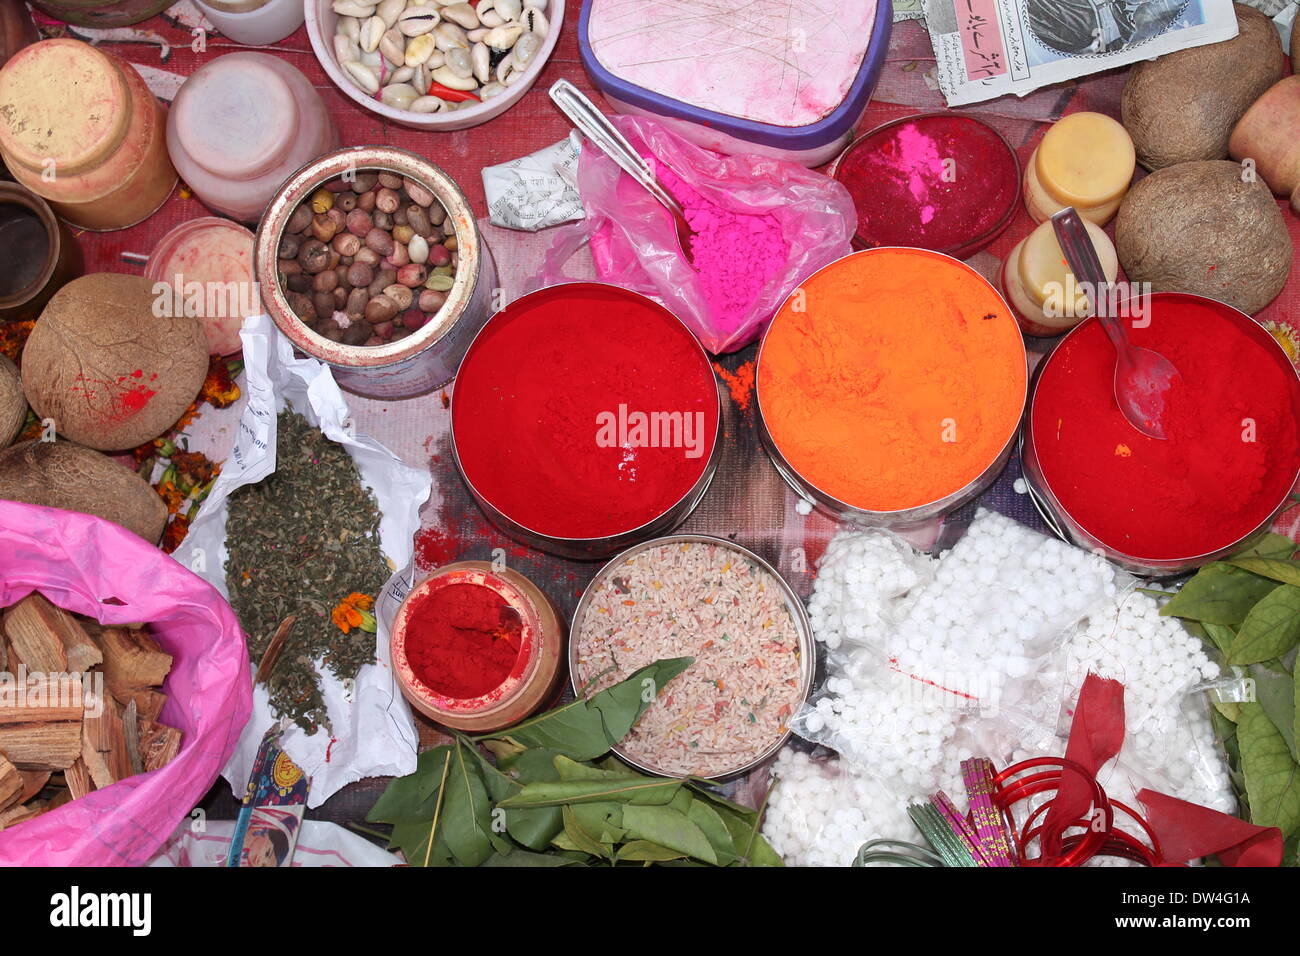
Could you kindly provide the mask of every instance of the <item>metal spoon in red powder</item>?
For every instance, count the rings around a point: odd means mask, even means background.
[[[1114,349],[1096,319],[1088,319],[1067,335],[1042,366],[1031,400],[1026,474],[1038,471],[1073,525],[1118,554],[1151,562],[1185,562],[1193,566],[1260,529],[1283,504],[1300,468],[1300,382],[1289,359],[1267,332],[1245,315],[1211,299],[1179,293],[1155,293],[1146,302],[1148,326],[1129,329],[1134,342],[1169,356],[1184,380],[1171,389],[1164,419],[1168,440],[1151,439],[1134,429],[1120,412],[1113,394]]]

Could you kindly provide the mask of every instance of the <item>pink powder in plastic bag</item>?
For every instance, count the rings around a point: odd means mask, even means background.
[[[660,183],[681,205],[694,234],[691,249],[694,269],[699,277],[708,307],[720,331],[732,334],[746,322],[750,310],[763,287],[786,264],[789,248],[782,236],[782,225],[772,214],[748,215],[733,213],[711,202],[674,173],[669,167],[650,156],[645,156]]]
[[[681,121],[618,114],[610,119],[638,152],[652,162],[659,180],[682,204],[695,233],[694,266],[683,257],[670,216],[660,203],[597,147],[584,143],[576,176],[586,218],[557,230],[540,271],[524,284],[528,291],[572,280],[564,272],[564,263],[588,241],[595,271],[600,280],[648,296],[666,306],[696,334],[708,352],[720,354],[738,350],[758,338],[784,300],[808,275],[850,252],[857,219],[852,197],[844,186],[829,177],[795,164],[759,155],[723,155],[700,148],[675,131]]]

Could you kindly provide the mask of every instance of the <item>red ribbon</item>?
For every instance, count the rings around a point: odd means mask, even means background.
[[[1077,866],[1096,853],[1118,855],[1157,866],[1181,866],[1193,859],[1214,855],[1223,866],[1281,866],[1283,839],[1279,828],[1257,826],[1234,816],[1150,790],[1141,790],[1137,796],[1146,813],[1145,819],[1131,809],[1108,798],[1095,777],[1102,766],[1120,752],[1124,736],[1123,684],[1089,673],[1080,692],[1064,760],[1043,757],[1008,767],[996,776],[996,803],[1008,814],[1011,805],[1034,794],[1055,788],[1056,796],[1027,819],[1016,839],[1024,865]],[[1134,820],[1146,834],[1150,847],[1113,826],[1116,808]],[[1020,774],[1040,766],[1057,766],[1061,769],[1015,780]],[[1037,837],[1041,850],[1038,858],[1024,858],[1023,851]],[[1083,828],[1085,833],[1065,835],[1072,828]],[[1041,825],[1033,825],[1046,809]]]
[[[1041,842],[1043,857],[1059,857],[1062,852],[1064,832],[1082,818],[1090,819],[1099,809],[1093,801],[1093,782],[1070,764],[1081,767],[1094,778],[1104,764],[1118,754],[1122,747],[1125,733],[1124,688],[1119,681],[1104,679],[1091,672],[1084,682],[1073,718],[1059,790],[1044,821]]]
[[[1163,854],[1162,866],[1181,866],[1194,859],[1214,854],[1224,866],[1267,867],[1280,867],[1283,853],[1283,838],[1279,828],[1257,826],[1237,817],[1153,791],[1144,789],[1136,795],[1146,812],[1148,822],[1159,838]]]

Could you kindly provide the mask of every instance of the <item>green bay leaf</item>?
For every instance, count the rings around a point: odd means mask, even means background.
[[[1245,665],[1278,658],[1300,642],[1300,586],[1282,585],[1264,596],[1247,614],[1228,653],[1228,662],[1233,665]]]
[[[435,836],[431,819],[416,823],[402,823],[394,826],[390,840],[390,848],[396,848],[401,850],[408,864],[418,867],[431,866],[456,866],[456,862],[441,835]]]
[[[1237,637],[1236,631],[1228,626],[1210,623],[1204,623],[1202,627],[1206,635],[1221,654],[1226,656]],[[1220,658],[1218,662],[1222,663],[1225,658]]]
[[[720,865],[728,865],[739,860],[734,841],[719,812],[712,807],[706,799],[697,797],[691,801],[686,813],[688,819],[701,829],[713,848]]]
[[[583,830],[602,844],[613,844],[625,840],[626,832],[622,826],[622,804],[610,802],[574,804],[567,807],[576,821],[582,826]]]
[[[407,776],[393,780],[381,795],[367,815],[366,821],[397,824],[425,821],[431,818],[438,788],[443,776],[442,769],[445,765],[451,748],[443,745],[420,754],[417,761],[417,771]]]
[[[1237,724],[1237,735],[1252,821],[1257,825],[1278,827],[1286,839],[1300,827],[1300,767],[1293,758],[1280,732],[1259,703],[1244,703],[1241,707],[1240,718]]]
[[[1245,570],[1261,577],[1287,584],[1300,586],[1300,563],[1273,558],[1257,557],[1242,557],[1229,562],[1232,566]]]
[[[1241,623],[1254,605],[1277,586],[1276,582],[1231,565],[1222,563],[1214,563],[1204,567],[1184,584],[1178,594],[1161,609],[1160,614],[1233,627]],[[1263,559],[1242,559],[1246,561],[1255,561]]]
[[[479,866],[493,853],[493,841],[491,837],[491,808],[487,793],[475,758],[463,743],[453,749],[447,781],[443,786],[446,796],[442,834],[455,857],[463,866]]]
[[[481,866],[485,868],[555,867],[578,866],[586,865],[580,861],[555,853],[532,852],[515,848],[504,854],[495,854],[488,858]]]
[[[664,862],[686,858],[687,854],[646,840],[635,840],[622,845],[617,851],[617,860],[624,861]]]
[[[1237,559],[1254,557],[1283,560],[1287,560],[1296,549],[1297,545],[1292,539],[1284,535],[1270,532],[1251,545],[1234,556]]]
[[[526,784],[519,792],[500,802],[499,806],[506,808],[544,807],[568,804],[612,801],[645,805],[667,805],[681,788],[681,781],[673,778],[655,778],[633,779],[615,778],[598,780],[575,780]]]
[[[1291,674],[1279,666],[1275,667],[1263,664],[1254,664],[1249,668],[1250,676],[1254,683],[1255,699],[1278,729],[1294,759],[1300,760],[1295,733],[1296,725],[1296,683]]]
[[[621,780],[662,780],[662,778],[652,778],[637,772],[619,763],[618,769],[592,765],[575,761],[561,754],[553,756],[553,763],[558,779],[566,781]]]
[[[587,830],[570,806],[563,806],[562,811],[564,830],[553,842],[562,848],[578,850],[597,857],[612,859],[614,853],[612,843],[606,844],[601,841],[598,834],[593,834]],[[566,838],[562,843],[560,836]]]
[[[505,740],[509,748],[534,747],[547,748],[578,761],[592,760],[605,754],[626,735],[666,684],[692,664],[693,658],[678,658],[658,661],[635,672],[623,681],[585,700],[581,699],[531,718],[505,730],[484,736],[479,740]]]
[[[668,806],[641,806],[628,804],[623,810],[623,824],[629,835],[636,839],[645,840],[680,852],[701,861],[712,864],[718,864],[717,855],[702,830],[685,815]]]

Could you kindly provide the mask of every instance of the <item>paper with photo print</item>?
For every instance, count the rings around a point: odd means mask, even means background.
[[[395,601],[410,585],[414,533],[420,528],[419,510],[431,493],[431,475],[409,466],[372,438],[354,433],[349,406],[327,366],[313,358],[296,358],[289,342],[264,314],[246,320],[241,332],[248,396],[234,448],[174,557],[228,596],[225,574],[227,499],[239,487],[261,481],[276,470],[276,417],[287,401],[331,440],[345,447],[356,464],[363,484],[373,490],[381,514],[379,546],[396,570],[377,599],[376,663],[362,667],[353,685],[346,685],[323,666],[318,666],[322,692],[334,734],[322,728],[310,735],[294,723],[285,730],[279,745],[312,780],[307,805],[313,809],[348,783],[370,776],[403,776],[415,770],[418,733],[389,665],[389,628]],[[253,694],[253,714],[223,772],[236,796],[242,797],[266,729],[276,723],[265,686],[257,685]]]
[[[938,82],[949,106],[972,104],[1012,93],[1022,96],[1039,88],[1180,50],[1230,39],[1239,32],[1231,0],[925,0],[925,15],[936,57]]]

